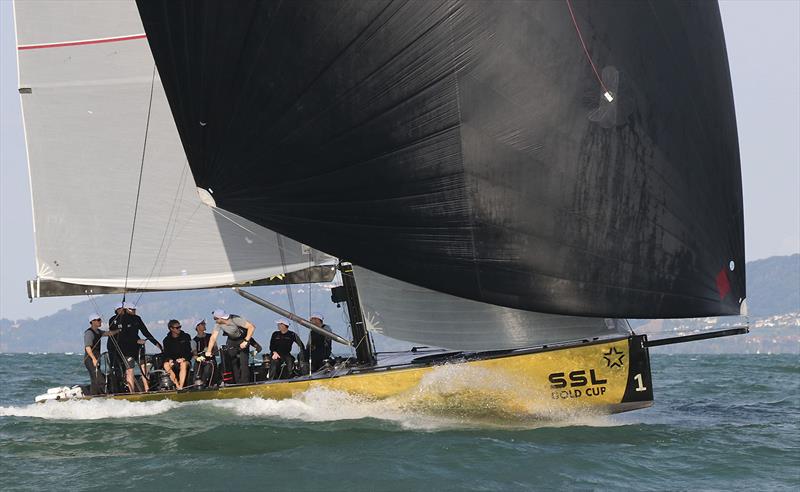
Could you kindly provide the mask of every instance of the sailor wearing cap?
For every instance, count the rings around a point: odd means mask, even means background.
[[[119,346],[118,335],[110,335],[106,343],[106,351],[108,355],[109,362],[108,389],[110,393],[119,393],[123,387],[122,381],[124,377],[124,373],[122,361],[122,355]],[[114,306],[115,313],[108,321],[109,331],[118,333],[122,327],[120,318],[125,312],[123,303],[121,301]]]
[[[332,344],[331,339],[320,334],[314,331],[310,331],[308,341],[308,348],[311,368],[312,372],[320,369],[324,363],[324,360],[329,358],[331,354]],[[310,318],[309,321],[316,326],[328,331],[332,331],[330,326],[324,323],[324,315],[320,313],[313,313]]]
[[[141,380],[144,392],[150,391],[144,357],[144,344],[149,341],[163,352],[163,347],[149,331],[141,318],[136,313],[137,305],[127,302],[123,304],[125,311],[117,320],[121,325],[122,330],[118,338],[119,348],[122,354],[122,361],[125,371],[125,378],[128,384],[129,391],[133,392],[139,390],[134,374],[134,365],[139,365],[142,376]],[[145,339],[138,338],[141,332]]]
[[[216,342],[211,348],[211,354],[210,358],[205,357],[205,352],[209,345],[211,335],[206,332],[206,320],[202,319],[194,325],[197,335],[193,338],[195,354],[196,354],[194,368],[195,386],[199,388],[211,385],[215,383],[214,379],[218,374],[216,357],[219,351]]]
[[[291,377],[294,364],[294,358],[291,354],[291,349],[293,344],[297,344],[302,353],[306,350],[299,336],[294,332],[289,330],[289,322],[284,319],[278,319],[276,322],[278,329],[271,335],[270,344],[271,359],[269,377],[271,380],[278,379],[285,379]]]
[[[249,349],[255,329],[255,325],[239,315],[227,313],[224,309],[217,309],[212,312],[215,325],[205,351],[205,357],[211,358],[212,350],[221,332],[227,336],[223,358],[223,370],[232,372],[234,384],[249,383]]]
[[[102,322],[101,316],[97,313],[93,313],[88,316],[89,328],[84,331],[84,344],[86,356],[84,358],[84,365],[89,373],[91,382],[90,389],[90,394],[95,395],[104,393],[105,381],[105,374],[100,371],[101,340],[103,336],[115,335],[119,331],[105,331],[100,329]]]

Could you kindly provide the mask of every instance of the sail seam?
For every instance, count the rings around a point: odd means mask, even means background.
[[[138,34],[90,39],[60,42],[20,45],[17,46],[18,51],[40,49],[54,48],[97,44],[117,42],[142,39],[146,39],[147,35],[143,32]]]

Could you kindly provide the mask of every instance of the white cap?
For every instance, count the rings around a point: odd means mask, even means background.
[[[88,318],[88,320],[90,323],[94,320],[99,319],[101,319],[101,315],[97,313],[91,313]]]
[[[228,319],[230,318],[230,314],[225,311],[226,310],[221,309],[217,309],[212,312],[213,317],[215,318],[224,319]]]
[[[196,327],[201,324],[206,324],[206,320],[205,319],[201,319],[195,323],[195,327]]]
[[[137,308],[136,304],[132,302],[124,302],[123,305],[124,308],[132,310],[136,310]]]
[[[286,319],[281,318],[276,320],[276,324],[283,324],[287,326],[287,327],[291,325],[290,324]]]
[[[114,309],[115,311],[124,307],[124,303],[123,302],[119,302],[115,305]]]
[[[320,313],[313,313],[310,317],[310,319],[314,318],[318,318],[320,321],[324,321],[324,315]]]

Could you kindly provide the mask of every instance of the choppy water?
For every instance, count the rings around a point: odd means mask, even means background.
[[[0,364],[0,489],[4,490],[95,490],[138,489],[146,492],[194,487],[203,490],[541,490],[548,489],[731,490],[800,490],[800,363],[797,356],[653,355],[653,376],[657,404],[652,408],[615,416],[573,416],[563,420],[513,422],[471,418],[461,413],[404,409],[382,402],[363,402],[335,392],[312,390],[291,400],[277,401],[256,399],[190,403],[101,401],[31,404],[33,396],[52,386],[85,379],[80,355],[1,355]]]

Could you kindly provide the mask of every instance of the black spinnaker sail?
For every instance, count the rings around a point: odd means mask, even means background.
[[[737,135],[729,72],[718,5],[712,2],[613,2],[333,1],[277,2],[160,1],[138,0],[140,14],[196,183],[212,192],[218,206],[277,232],[390,277],[465,298],[518,309],[583,316],[661,318],[738,314],[745,294],[743,212]]]

